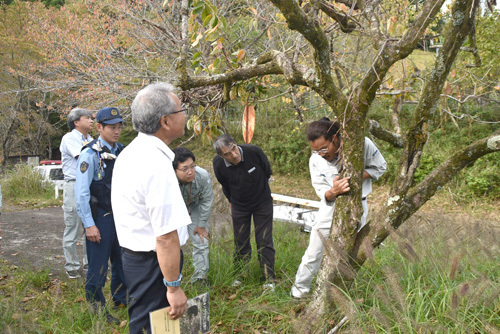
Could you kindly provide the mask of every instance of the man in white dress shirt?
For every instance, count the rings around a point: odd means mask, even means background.
[[[171,305],[170,315],[172,319],[177,319],[185,312],[187,299],[181,287],[182,253],[180,248],[188,238],[187,226],[191,221],[178,185],[178,181],[172,165],[174,154],[168,146],[173,140],[183,135],[186,115],[171,85],[166,83],[155,83],[144,88],[137,95],[132,104],[132,122],[135,130],[139,132],[138,136],[122,151],[115,164],[112,183],[112,203],[118,240],[123,250],[122,257],[123,269],[131,300],[128,308],[130,333],[150,333],[149,312]]]
[[[83,234],[83,225],[76,211],[76,204],[74,188],[75,184],[77,161],[83,146],[93,140],[89,133],[93,130],[93,123],[92,114],[87,110],[79,108],[75,108],[68,113],[67,124],[71,131],[63,136],[60,146],[62,161],[62,168],[65,181],[63,195],[63,208],[65,224],[65,228],[63,236],[63,248],[65,259],[65,270],[70,279],[74,279],[81,276],[79,275],[80,264],[77,253],[77,245],[78,237]],[[84,240],[83,245],[83,266],[87,266],[86,244]]]
[[[349,178],[340,178],[337,170],[338,154],[341,146],[340,123],[331,121],[325,117],[312,123],[307,128],[307,138],[313,151],[309,161],[311,181],[316,193],[321,200],[319,209],[316,215],[316,220],[311,230],[309,243],[297,272],[294,284],[291,293],[294,298],[301,298],[310,291],[311,284],[320,267],[324,251],[324,245],[321,237],[328,239],[332,223],[336,197],[350,191]],[[376,180],[386,171],[386,161],[371,139],[365,138],[364,149],[364,165],[362,191],[362,204],[364,212],[358,227],[358,231],[365,225],[368,213],[367,196],[372,190],[372,179]]]

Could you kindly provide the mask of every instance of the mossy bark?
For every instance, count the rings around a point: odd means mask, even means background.
[[[360,175],[348,171],[362,171],[363,165],[362,149],[359,145],[347,143],[352,140],[362,143],[362,138],[351,133],[344,138],[344,159],[346,170],[344,176],[356,176],[350,183],[354,185],[349,196],[337,199],[330,237],[326,245],[327,251],[317,278],[312,300],[307,307],[302,319],[314,318],[316,326],[311,327],[309,333],[323,333],[324,315],[329,314],[334,304],[329,292],[332,287],[347,288],[361,266],[374,248],[380,244],[389,234],[391,230],[397,228],[435,194],[437,190],[469,163],[471,159],[498,150],[498,140],[496,136],[477,142],[462,152],[455,155],[410,191],[414,173],[427,140],[427,124],[437,103],[446,78],[463,42],[474,25],[475,11],[478,5],[475,0],[464,0],[455,2],[452,15],[461,17],[460,22],[453,20],[450,24],[441,55],[438,59],[430,79],[425,87],[415,115],[414,124],[407,133],[400,170],[383,213],[358,233],[356,228],[362,213],[360,190]],[[372,101],[376,91],[387,70],[402,53],[407,54],[416,47],[413,39],[404,44],[404,37],[397,46],[385,42],[381,48],[379,56],[366,76],[357,95],[359,103],[350,115],[351,124],[345,124],[346,132],[350,131],[362,133],[360,125],[364,121],[364,117],[355,117],[356,113],[364,115]],[[432,11],[432,5],[428,0],[423,8],[429,8],[429,16]],[[497,144],[487,146],[488,140]]]
[[[291,85],[304,85],[315,91],[330,107],[342,126],[343,143],[341,153],[341,177],[351,177],[351,190],[348,195],[337,198],[330,237],[325,242],[325,255],[311,300],[300,319],[301,324],[307,323],[307,329],[297,325],[297,332],[323,333],[326,318],[334,306],[330,292],[332,286],[346,288],[356,275],[357,271],[372,252],[392,231],[400,226],[446,183],[462,169],[477,158],[500,149],[500,136],[496,134],[475,143],[451,157],[418,185],[413,185],[413,177],[428,138],[427,128],[439,99],[445,81],[464,41],[473,29],[475,14],[479,4],[479,0],[455,0],[452,10],[452,17],[446,30],[445,41],[433,70],[425,85],[411,126],[404,135],[394,135],[372,123],[372,130],[399,147],[403,147],[399,170],[386,205],[378,216],[373,219],[358,233],[357,229],[362,215],[361,190],[364,157],[363,152],[366,117],[380,87],[390,68],[398,61],[407,57],[414,51],[429,25],[440,11],[445,0],[424,0],[414,20],[399,38],[386,38],[378,24],[377,1],[358,1],[357,6],[366,18],[367,25],[363,30],[369,33],[377,53],[357,85],[346,92],[336,85],[335,80],[328,37],[318,22],[318,15],[309,15],[297,0],[270,0],[286,19],[289,29],[297,31],[309,42],[312,49],[313,64],[296,63],[288,54],[272,50],[260,55],[254,62],[222,74],[205,77],[190,77],[183,75],[178,84],[184,90],[199,87],[224,84],[226,97],[233,83],[270,74],[282,75]],[[310,4],[309,10],[317,11],[328,4],[321,1]]]

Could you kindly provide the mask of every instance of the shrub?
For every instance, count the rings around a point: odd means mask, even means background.
[[[284,128],[268,136],[267,142],[263,143],[261,147],[267,154],[272,166],[273,172],[282,173],[303,174],[307,169],[310,152],[309,146],[307,142],[305,133],[306,127],[303,125],[298,125],[293,129],[288,129]]]
[[[14,201],[19,200],[25,200],[35,198],[53,198],[53,191],[49,185],[43,181],[41,176],[38,172],[34,171],[32,165],[22,164],[17,164],[12,170],[8,171],[2,185],[3,198]]]

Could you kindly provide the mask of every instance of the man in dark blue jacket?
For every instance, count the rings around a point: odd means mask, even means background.
[[[86,298],[96,312],[101,306],[109,322],[116,322],[115,318],[108,314],[105,308],[105,298],[102,291],[106,281],[108,266],[108,259],[111,263],[111,292],[115,306],[127,305],[127,289],[121,261],[121,248],[117,239],[113,214],[111,204],[111,183],[113,170],[116,158],[124,147],[118,141],[122,128],[123,120],[116,108],[103,108],[97,114],[96,119],[99,138],[87,144],[80,155],[77,164],[77,172],[75,186],[75,192],[77,212],[84,225],[87,245],[87,252],[89,267],[85,284]]]

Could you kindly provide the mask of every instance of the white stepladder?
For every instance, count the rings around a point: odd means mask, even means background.
[[[312,200],[299,198],[295,197],[272,193],[272,197],[276,204],[274,205],[273,212],[273,219],[279,221],[289,222],[301,225],[304,232],[310,232],[314,221],[315,221],[315,215],[321,202]]]

